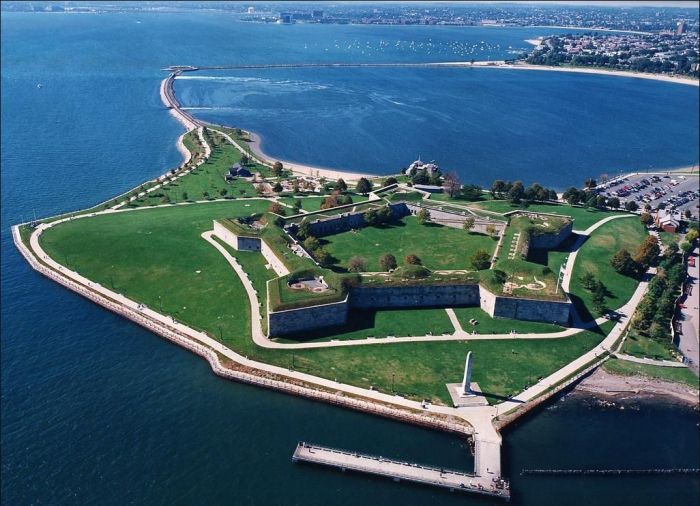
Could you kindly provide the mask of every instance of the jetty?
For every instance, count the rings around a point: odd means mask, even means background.
[[[404,480],[411,482],[443,488],[453,491],[473,493],[500,498],[506,501],[510,501],[510,492],[508,482],[498,477],[479,476],[465,472],[388,459],[383,457],[352,452],[311,444],[304,442],[299,442],[292,457],[293,462],[303,462],[323,465],[339,469],[343,472],[347,470],[391,478],[397,482]]]

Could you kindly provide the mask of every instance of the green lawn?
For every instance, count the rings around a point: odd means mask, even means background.
[[[497,396],[514,393],[535,382],[538,377],[548,375],[599,343],[603,337],[602,333],[586,332],[562,339],[464,342],[430,342],[289,351],[258,348],[250,338],[249,304],[242,285],[235,273],[218,251],[200,237],[201,232],[212,229],[212,219],[251,214],[266,210],[266,201],[233,201],[150,209],[85,218],[65,223],[48,230],[42,235],[42,244],[52,257],[92,279],[151,307],[170,315],[194,328],[204,330],[233,349],[254,359],[287,367],[291,365],[305,372],[363,387],[373,386],[389,392],[393,374],[396,390],[417,399],[426,398],[445,403],[450,402],[444,383],[460,381],[466,352],[474,351],[474,378],[485,392]],[[258,266],[253,268],[241,257],[242,261],[254,279],[264,278]],[[376,317],[383,326],[383,315]]]
[[[454,310],[464,330],[468,332],[475,331],[479,334],[506,334],[513,330],[521,334],[528,333],[543,333],[558,332],[565,329],[557,325],[537,322],[531,322],[501,318],[492,318],[484,311],[478,307],[471,307],[469,308],[455,308]],[[478,323],[474,326],[468,321],[474,318]]]
[[[491,255],[495,249],[496,241],[485,235],[468,233],[462,230],[435,224],[420,225],[415,217],[409,216],[392,225],[377,227],[366,227],[356,232],[350,231],[322,238],[322,244],[338,261],[339,266],[346,268],[350,258],[358,255],[367,259],[369,271],[380,271],[379,258],[386,253],[392,253],[401,265],[406,254],[416,254],[429,269],[473,269],[470,263],[470,257],[479,249],[484,249]]]
[[[635,332],[631,332],[625,340],[622,348],[622,352],[631,355],[639,357],[646,357],[661,360],[674,360],[674,352],[676,349],[670,341],[664,342],[641,335]]]
[[[641,376],[684,384],[696,389],[698,389],[698,377],[688,368],[667,367],[642,364],[612,358],[604,363],[603,367],[607,372],[623,376]]]
[[[574,207],[567,204],[557,204],[553,203],[549,204],[542,203],[532,204],[526,207],[514,205],[504,200],[497,200],[493,201],[481,202],[469,205],[472,207],[503,213],[521,209],[534,212],[544,212],[548,213],[559,214],[573,218],[574,222],[573,226],[575,230],[584,230],[600,220],[609,216],[617,214],[625,214],[627,213],[609,211],[594,209],[587,209],[580,207]]]
[[[596,278],[604,283],[608,291],[606,302],[608,308],[615,309],[625,304],[633,294],[638,284],[637,279],[617,273],[610,264],[610,258],[621,248],[626,248],[633,254],[646,237],[646,231],[637,218],[629,217],[610,221],[598,229],[590,236],[579,250],[573,270],[570,286],[573,301],[577,306],[582,317],[586,320],[586,314],[596,314],[592,307],[592,293],[582,287],[581,276],[586,272],[592,273]]]

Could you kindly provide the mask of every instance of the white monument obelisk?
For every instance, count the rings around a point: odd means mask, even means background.
[[[466,357],[466,359],[464,375],[460,390],[460,396],[473,396],[474,394],[471,389],[472,359],[472,353],[473,352],[469,351]]]

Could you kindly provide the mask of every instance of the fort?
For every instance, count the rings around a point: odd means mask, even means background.
[[[489,223],[498,237],[504,236],[509,226],[508,222],[452,210],[447,207],[439,209],[425,207],[417,202],[373,200],[360,205],[350,205],[288,218],[268,216],[264,225],[258,220],[249,225],[239,220],[214,220],[213,231],[217,237],[236,250],[260,252],[279,278],[267,282],[267,337],[278,337],[346,325],[353,309],[387,309],[479,307],[492,317],[567,325],[570,319],[571,301],[563,291],[540,294],[538,289],[545,283],[534,277],[535,283],[526,284],[532,294],[513,293],[512,287],[522,287],[514,283],[494,282],[490,274],[479,271],[468,272],[454,269],[441,272],[442,276],[430,275],[411,279],[398,268],[394,273],[364,273],[347,277],[337,276],[314,260],[312,254],[305,250],[298,237],[302,223],[306,223],[306,234],[319,239],[368,227],[366,212],[390,209],[393,221],[417,215],[422,209],[429,209],[431,221],[447,227],[460,228],[468,217],[472,217],[475,229],[477,218],[484,229]],[[573,222],[560,216],[517,211],[509,216],[510,222],[521,227],[518,237],[519,250],[525,259],[529,248],[544,249],[556,248],[570,236]],[[298,289],[292,300],[284,300],[292,284],[325,277],[332,280],[328,290],[307,291],[307,298]],[[289,251],[280,251],[280,244],[267,241],[262,233],[265,227],[277,227],[273,221],[281,225]],[[294,266],[285,264],[284,257],[289,256],[292,245],[294,253],[309,268],[297,271],[290,277]],[[464,242],[471,238],[465,231]]]

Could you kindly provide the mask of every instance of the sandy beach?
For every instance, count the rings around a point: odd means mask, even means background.
[[[630,71],[606,70],[600,69],[569,67],[558,67],[539,65],[533,65],[521,63],[509,64],[485,65],[484,68],[503,68],[525,70],[533,70],[563,72],[572,72],[588,74],[594,74],[645,79],[655,80],[672,83],[696,86],[700,86],[700,80],[677,76],[672,76],[657,74],[641,73]],[[469,62],[464,62],[465,65],[469,66]]]
[[[574,390],[613,399],[627,399],[657,397],[657,396],[671,398],[689,404],[699,406],[698,391],[679,383],[657,380],[639,376],[620,376],[609,373],[599,368],[578,384]]]
[[[247,144],[254,155],[262,160],[271,165],[276,161],[282,162],[283,166],[288,169],[299,175],[325,177],[329,179],[337,179],[342,178],[347,181],[355,181],[363,177],[371,178],[378,176],[375,174],[346,171],[324,167],[320,167],[302,164],[272,157],[264,153],[261,148],[261,139],[259,135],[249,131],[251,141]]]

